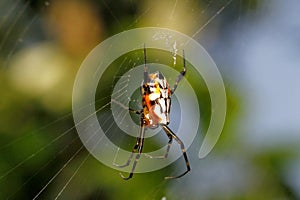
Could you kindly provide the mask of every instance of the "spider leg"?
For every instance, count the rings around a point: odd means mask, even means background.
[[[144,109],[139,110],[135,110],[131,108],[126,106],[123,104],[119,102],[114,99],[111,99],[111,102],[113,102],[117,104],[123,108],[130,111],[131,112],[137,114],[142,114],[143,110]]]
[[[144,83],[147,83],[148,81],[149,76],[148,75],[148,69],[146,63],[147,63],[146,60],[146,48],[144,43]]]
[[[139,144],[137,150],[138,150],[138,154],[135,157],[135,159],[130,172],[129,176],[127,177],[123,176],[120,172],[120,176],[125,180],[129,180],[128,179],[132,178],[136,165],[139,160],[141,156],[144,144],[144,139],[145,127],[143,126],[141,126],[141,137],[138,139],[140,139]],[[129,164],[132,158],[133,153],[131,153],[131,155],[129,159]],[[127,160],[127,162],[126,165],[128,162]]]
[[[165,132],[167,135],[169,139],[167,149],[165,154],[160,156],[152,156],[148,154],[146,154],[144,155],[152,159],[153,158],[163,159],[168,157],[168,155],[173,139],[172,135],[168,132],[166,130]]]
[[[176,134],[172,132],[172,131],[168,126],[164,125],[162,125],[162,127],[167,134],[171,135],[173,139],[175,139],[180,146],[184,157],[187,169],[185,172],[177,176],[165,177],[165,179],[170,179],[179,178],[183,176],[189,172],[190,172],[191,168],[189,164],[188,158],[186,152],[185,148],[183,143]]]
[[[128,180],[128,179],[132,178],[134,172],[138,161],[139,160],[142,153],[143,146],[144,142],[144,139],[145,127],[141,124],[139,137],[137,139],[137,143],[134,148],[128,160],[125,165],[123,165],[120,167],[127,166],[128,166],[132,159],[133,155],[133,153],[137,150],[138,150],[138,154],[136,155],[135,160],[132,167],[131,171],[128,177],[123,176],[121,172],[120,175],[124,180]],[[140,120],[143,121],[143,119]]]
[[[139,137],[138,136],[135,146],[134,145],[133,149],[128,159],[125,164],[121,165],[114,163],[112,164],[115,166],[121,168],[123,168],[129,165],[132,159],[134,154],[138,148],[141,142],[141,138]]]
[[[179,83],[183,77],[186,73],[186,63],[184,49],[183,52],[183,69],[178,76],[172,90],[171,89],[171,93],[172,95],[175,91]]]
[[[137,110],[131,109],[129,106],[128,109],[129,111],[134,113],[137,114],[141,114],[143,110]]]

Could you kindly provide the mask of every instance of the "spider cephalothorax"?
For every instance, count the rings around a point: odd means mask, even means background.
[[[144,79],[141,86],[142,104],[143,108],[139,111],[129,108],[127,109],[132,112],[140,115],[140,126],[139,135],[137,138],[136,143],[134,147],[130,156],[127,161],[124,165],[120,165],[114,164],[115,166],[120,167],[125,167],[129,165],[132,159],[135,152],[138,151],[130,173],[128,177],[124,177],[121,173],[121,177],[125,180],[132,178],[135,168],[140,157],[142,153],[144,142],[145,128],[155,128],[161,126],[164,131],[168,136],[169,140],[166,152],[163,156],[147,156],[153,158],[166,158],[170,149],[173,139],[179,144],[186,164],[187,170],[183,173],[177,176],[173,177],[164,177],[167,179],[178,178],[183,176],[191,170],[183,142],[179,138],[167,125],[170,123],[170,116],[169,118],[171,103],[171,96],[175,91],[180,81],[186,72],[186,66],[184,52],[183,53],[183,69],[178,76],[175,83],[173,88],[171,90],[165,77],[158,71],[154,73],[149,74],[148,69],[146,63],[146,49],[144,46]]]

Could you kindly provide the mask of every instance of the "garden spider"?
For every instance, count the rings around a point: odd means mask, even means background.
[[[140,126],[139,135],[137,138],[136,143],[126,163],[122,165],[114,164],[116,166],[122,168],[128,166],[131,162],[132,159],[135,152],[138,151],[136,156],[130,173],[128,177],[123,176],[120,172],[120,176],[125,180],[132,178],[136,165],[142,153],[144,142],[144,138],[145,128],[156,128],[160,125],[167,135],[169,140],[166,152],[163,156],[159,156],[155,157],[156,158],[167,158],[173,139],[175,139],[180,146],[186,163],[187,170],[183,173],[177,176],[165,177],[167,179],[179,178],[183,176],[188,173],[191,169],[183,142],[179,138],[167,125],[168,125],[170,121],[169,116],[171,104],[171,96],[175,91],[180,81],[186,73],[186,65],[185,56],[183,50],[183,69],[178,76],[173,89],[170,89],[169,85],[165,77],[158,71],[154,73],[149,74],[148,69],[146,63],[146,49],[144,45],[144,78],[143,82],[141,86],[142,104],[143,108],[139,111],[128,108],[129,111],[134,113],[140,115]],[[153,158],[152,156],[148,155],[148,157]]]

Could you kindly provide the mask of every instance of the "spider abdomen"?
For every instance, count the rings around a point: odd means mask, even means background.
[[[147,83],[143,83],[141,87],[142,89],[143,100],[144,125],[149,128],[156,128],[159,124],[163,124],[167,125],[170,121],[169,117],[171,102],[171,94],[169,85],[166,79],[162,74],[163,73],[159,72],[149,74],[148,80],[149,79]]]

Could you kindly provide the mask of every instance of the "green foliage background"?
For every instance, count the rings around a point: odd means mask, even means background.
[[[181,159],[167,168],[154,172],[143,174],[136,174],[132,180],[124,181],[120,178],[118,172],[103,165],[94,158],[86,151],[77,135],[72,118],[70,98],[71,90],[64,88],[64,83],[56,87],[61,93],[35,93],[34,89],[29,92],[18,89],[11,80],[11,68],[20,53],[29,49],[36,44],[50,41],[56,43],[57,38],[45,31],[44,27],[47,23],[47,8],[52,6],[52,2],[39,0],[11,2],[3,0],[0,3],[1,12],[0,19],[0,136],[0,199],[32,199],[41,192],[37,199],[54,199],[59,195],[59,199],[223,199],[299,199],[294,188],[287,180],[287,164],[299,157],[299,146],[294,143],[288,146],[274,145],[270,148],[260,149],[253,146],[243,140],[243,133],[240,128],[244,126],[242,118],[247,114],[248,109],[244,102],[247,97],[244,90],[233,80],[234,72],[226,70],[227,65],[222,58],[216,60],[224,79],[227,95],[228,107],[226,123],[221,137],[212,153],[206,158],[202,160],[197,159],[197,153],[201,140],[205,136],[200,135],[188,151],[191,161],[192,173],[181,179],[167,182],[163,177],[173,172],[178,172],[177,166],[183,164]],[[123,0],[113,1],[97,0],[91,2],[101,18],[103,30],[100,41],[117,33],[131,28],[147,26],[158,26],[172,28],[190,35],[209,20],[212,15],[218,15],[195,39],[200,41],[214,57],[214,48],[227,39],[230,27],[239,23],[239,19],[248,15],[252,15],[260,21],[260,14],[255,12],[262,6],[257,0],[233,0],[229,5],[222,9],[229,1],[176,1],[178,5],[174,8],[175,1],[146,1]],[[201,114],[201,133],[205,132],[210,118],[210,98],[206,87],[202,80],[194,78],[192,73],[188,73],[187,78],[197,89]],[[77,55],[64,51],[69,64],[74,67],[66,73],[71,74],[69,80],[65,79],[71,86],[75,74],[86,54]],[[163,20],[163,14],[156,18],[155,14],[163,12],[158,7],[169,8],[164,12],[172,13],[175,8],[173,21]],[[126,140],[124,144],[131,148],[135,141]],[[181,16],[187,16],[188,21],[176,21]],[[219,169],[211,173],[205,174],[210,167]],[[109,87],[112,83],[108,73],[106,82]],[[68,95],[64,104],[62,98],[65,90]],[[47,96],[53,97],[49,102],[43,98]]]

